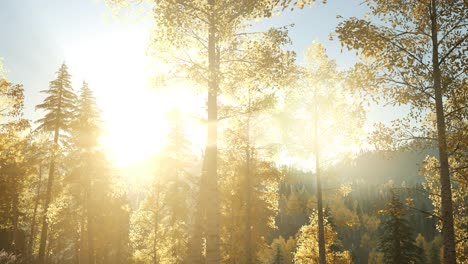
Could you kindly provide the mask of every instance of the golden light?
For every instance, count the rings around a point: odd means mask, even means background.
[[[103,131],[101,142],[102,146],[107,150],[112,161],[120,168],[124,168],[145,160],[161,151],[165,144],[170,127],[167,113],[175,109],[190,116],[188,120],[184,120],[188,137],[195,151],[200,149],[204,141],[205,128],[200,122],[192,118],[198,112],[203,109],[204,98],[199,96],[194,89],[181,83],[157,89],[150,84],[151,77],[160,69],[146,56],[147,38],[147,31],[131,29],[122,31],[101,35],[76,43],[65,52],[65,58],[67,59],[72,77],[75,90],[80,88],[82,80],[86,80],[94,92],[99,107],[102,111]]]

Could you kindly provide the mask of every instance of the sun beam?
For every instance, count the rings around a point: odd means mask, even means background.
[[[171,87],[153,88],[150,82],[151,78],[158,66],[146,55],[147,39],[145,32],[141,30],[130,30],[109,34],[97,35],[73,44],[64,52],[66,60],[70,62],[70,70],[73,74],[72,79],[75,89],[78,90],[83,80],[87,81],[95,93],[99,107],[102,111],[103,131],[101,139],[101,144],[107,151],[111,160],[119,167],[126,167],[145,160],[159,152],[164,146],[170,126],[170,121],[167,116],[168,112],[177,109],[187,116],[186,125],[187,135],[195,151],[199,152],[204,141],[205,128],[197,119],[203,110],[204,99],[188,84],[178,83]]]

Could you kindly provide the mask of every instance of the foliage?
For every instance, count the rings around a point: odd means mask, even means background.
[[[387,206],[383,212],[387,217],[382,223],[380,227],[380,242],[378,248],[379,251],[383,253],[384,259],[383,263],[390,263],[394,264],[399,263],[422,263],[422,249],[417,246],[413,237],[413,231],[406,217],[406,212],[404,206],[400,201],[397,195],[392,191],[392,196]]]
[[[186,138],[183,122],[183,118],[178,111],[172,111],[170,115],[172,126],[168,142],[164,150],[164,154],[156,158],[156,165],[154,169],[154,178],[151,188],[137,210],[132,217],[131,241],[134,249],[134,260],[138,263],[182,263],[187,262],[189,233],[186,231],[192,228],[193,221],[191,217],[194,213],[191,207],[194,203],[193,198],[195,185],[190,170],[195,160],[190,149],[190,143]]]
[[[6,117],[16,117],[21,115],[23,109],[24,99],[24,93],[23,95],[24,90],[22,85],[18,84],[13,84],[4,78],[0,76],[0,121],[4,122],[2,119]]]
[[[43,129],[47,131],[51,131],[60,130],[67,131],[69,130],[71,121],[73,117],[73,113],[75,106],[76,97],[71,86],[70,74],[68,72],[68,67],[63,63],[57,73],[57,79],[51,81],[49,89],[40,92],[48,94],[43,103],[36,106],[36,109],[40,109],[46,111],[46,113],[44,117],[36,121],[39,125],[38,129]]]
[[[354,18],[350,18],[340,23],[336,31],[343,46],[357,51],[362,59],[354,68],[350,81],[357,91],[361,91],[377,100],[382,99],[391,105],[410,105],[408,116],[394,121],[391,127],[379,124],[373,139],[378,146],[386,148],[437,146],[439,151],[440,189],[441,203],[442,233],[444,237],[444,263],[452,263],[456,262],[454,219],[449,158],[454,146],[449,145],[452,132],[450,119],[452,114],[455,116],[464,115],[466,111],[465,107],[450,109],[454,102],[460,102],[455,95],[462,95],[466,89],[466,46],[468,35],[465,29],[467,21],[465,1],[439,1],[435,0],[415,1],[395,1],[367,0],[366,2],[377,21]]]
[[[317,232],[317,224],[318,220],[317,213],[314,209],[311,215],[309,224],[304,226],[299,230],[297,238],[297,247],[294,256],[295,263],[300,264],[319,263]],[[332,228],[330,224],[325,217],[324,221],[325,223],[325,235],[327,260],[331,263],[352,263],[350,252],[341,249],[340,241],[336,232]]]
[[[460,261],[462,263],[468,259],[468,231],[467,227],[468,217],[468,208],[466,207],[468,194],[468,184],[466,170],[461,164],[467,164],[458,162],[454,155],[450,160],[450,164],[452,165],[452,182],[454,214],[454,224],[455,232],[457,257]],[[436,158],[428,156],[424,162],[421,171],[425,178],[426,182],[423,184],[425,189],[428,193],[434,207],[433,213],[437,216],[439,216],[436,229],[441,230],[440,214],[441,206],[441,198],[437,193],[440,188],[439,175],[438,169],[439,163]],[[466,139],[460,138],[459,144],[465,145]],[[436,249],[434,253],[439,252]]]

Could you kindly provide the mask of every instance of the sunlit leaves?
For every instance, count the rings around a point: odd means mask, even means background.
[[[317,227],[318,223],[317,214],[315,210],[310,217],[310,223],[301,228],[297,239],[297,247],[294,256],[295,263],[300,264],[311,264],[318,263],[319,253],[318,255]],[[325,232],[326,250],[327,260],[333,263],[340,263],[344,264],[348,263],[352,263],[351,255],[350,252],[343,250],[334,250],[336,244],[339,249],[340,242],[336,233],[325,218]]]
[[[13,84],[8,81],[4,78],[0,77],[0,122],[5,117],[15,117],[20,115],[23,108],[24,98],[23,92],[24,90],[22,85],[17,84]]]
[[[360,101],[346,90],[343,84],[344,76],[337,68],[336,62],[327,55],[324,47],[319,43],[313,43],[306,51],[306,67],[301,69],[297,76],[298,80],[289,84],[285,102],[285,112],[282,119],[288,141],[288,150],[294,155],[307,158],[311,156],[315,140],[321,143],[319,148],[323,157],[324,166],[351,150],[344,146],[355,146],[359,138],[361,129],[364,119],[365,113]],[[315,129],[317,129],[317,136],[315,136]]]

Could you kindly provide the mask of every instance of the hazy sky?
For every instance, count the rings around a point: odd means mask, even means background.
[[[67,63],[75,82],[75,88],[79,87],[81,80],[85,78],[95,89],[104,89],[99,85],[105,85],[107,89],[122,89],[129,84],[126,80],[118,81],[123,74],[144,68],[145,47],[148,39],[151,22],[147,20],[128,22],[111,18],[110,12],[103,1],[89,0],[2,0],[0,11],[0,57],[4,57],[4,65],[9,70],[8,77],[12,82],[24,84],[26,92],[26,111],[30,116],[34,105],[38,104],[43,97],[37,92],[47,88],[49,81],[55,77],[55,72],[63,61]],[[342,67],[349,66],[352,59],[349,54],[340,54],[340,46],[338,42],[329,42],[328,36],[334,29],[338,22],[335,16],[339,14],[345,17],[363,14],[365,8],[359,5],[359,1],[343,0],[332,0],[326,5],[321,4],[291,13],[288,12],[260,24],[265,25],[284,25],[293,23],[296,25],[290,31],[293,42],[293,47],[301,58],[303,49],[317,39],[324,43],[332,57],[336,58]],[[115,73],[105,68],[110,64],[118,66]],[[134,80],[138,83],[144,83],[146,80]],[[102,83],[101,79],[108,79],[107,83]],[[91,49],[92,53],[87,52]]]
[[[151,73],[146,64],[146,50],[149,40],[152,23],[149,18],[127,20],[113,18],[112,14],[103,1],[88,0],[2,0],[0,6],[0,55],[3,59],[4,67],[10,72],[6,75],[11,82],[23,84],[26,92],[25,112],[28,119],[37,119],[42,113],[34,112],[34,106],[41,102],[45,96],[38,91],[47,89],[61,63],[66,62],[69,67],[75,91],[79,89],[82,81],[86,80],[94,91],[101,109],[103,118],[112,131],[120,131],[118,135],[114,135],[114,141],[120,142],[135,131],[129,131],[128,127],[140,127],[145,117],[135,118],[134,113],[155,113],[164,106],[149,93],[150,87],[147,80]],[[326,5],[320,4],[291,12],[285,12],[268,20],[260,21],[258,27],[278,26],[296,24],[290,30],[290,36],[293,42],[292,48],[297,52],[299,61],[303,56],[304,49],[316,39],[324,44],[330,57],[335,58],[341,68],[350,67],[355,60],[354,54],[346,51],[342,53],[338,40],[330,41],[329,37],[339,22],[337,15],[347,18],[353,16],[364,16],[367,7],[360,5],[361,0],[329,0]],[[374,107],[368,116],[369,124],[377,120],[387,121],[394,118],[397,111]],[[161,130],[156,124],[149,128],[145,128],[147,138]],[[154,142],[154,146],[142,140],[148,151],[161,142]],[[131,104],[133,112],[127,111]]]

